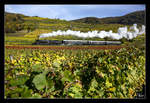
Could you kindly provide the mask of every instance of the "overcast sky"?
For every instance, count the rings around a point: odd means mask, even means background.
[[[77,19],[85,17],[96,17],[100,18],[103,17],[107,17],[122,16],[128,13],[139,10],[145,10],[145,8],[146,8],[144,4],[138,5],[104,5],[28,5],[14,5],[10,4],[12,5],[5,5],[5,11],[14,13],[18,13],[23,14],[29,16],[36,16],[50,18],[57,18],[61,19],[70,20]]]

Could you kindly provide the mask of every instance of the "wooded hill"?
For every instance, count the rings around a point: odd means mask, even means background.
[[[145,16],[145,11],[138,11],[134,12],[127,14],[123,16],[113,17],[100,18],[92,17],[88,17],[75,20],[73,20],[71,21],[83,23],[94,24],[120,24],[131,25],[135,23],[140,24],[138,25],[144,24],[145,24],[145,23],[144,19],[146,15]]]

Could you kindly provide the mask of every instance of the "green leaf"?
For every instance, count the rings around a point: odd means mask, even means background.
[[[131,83],[132,85],[133,81],[133,80],[131,76],[128,77],[129,83]]]
[[[101,98],[104,94],[104,90],[96,90],[96,91]]]
[[[11,98],[15,98],[19,97],[19,94],[17,93],[13,94],[11,94]]]
[[[77,70],[74,71],[74,75],[77,76],[81,74],[81,71],[77,69]]]
[[[95,95],[94,92],[96,92],[98,86],[98,82],[96,81],[95,77],[94,77],[91,82],[90,88],[89,89],[87,93],[90,95],[94,96]]]
[[[16,88],[15,90],[11,90],[7,91],[9,96],[9,94],[11,94],[11,98],[18,98],[20,93],[22,93],[24,90],[24,88]]]
[[[94,77],[91,82],[91,87],[96,88],[98,85],[98,83]]]
[[[75,98],[82,98],[83,94],[82,96],[82,93],[79,92],[75,94],[74,97]]]
[[[135,76],[136,72],[136,70],[135,69],[131,71],[132,76]]]
[[[43,73],[42,74],[46,76],[46,74],[51,70],[48,69],[44,69]]]
[[[50,88],[54,85],[53,80],[49,79],[47,81],[47,86]]]
[[[77,84],[73,84],[69,89],[68,92],[69,96],[71,96],[73,98],[82,98],[83,94],[82,93],[82,87],[79,83],[75,83]]]
[[[42,90],[46,85],[46,77],[44,73],[41,74],[37,75],[36,75],[33,80],[33,82],[38,90]]]
[[[40,94],[36,93],[34,94],[33,94],[31,98],[42,98]]]
[[[63,78],[60,80],[64,83],[66,81],[72,82],[73,81],[73,77],[71,73],[71,71],[67,70],[66,69],[63,73]]]
[[[53,66],[59,68],[60,67],[60,63],[58,61],[54,61],[53,64]]]
[[[48,89],[47,93],[49,93],[54,92],[55,88],[54,85],[49,89]]]
[[[88,93],[91,93],[92,91],[96,91],[96,89],[92,87],[90,87],[88,91]]]
[[[69,93],[68,95],[72,97],[74,97],[74,93]]]
[[[21,97],[31,97],[32,95],[31,96],[32,90],[31,89],[27,89],[29,88],[25,86],[23,92],[21,93]]]
[[[102,63],[103,59],[102,58],[98,58],[99,63]]]
[[[39,72],[39,73],[43,71],[42,67],[43,68],[44,67],[40,64],[36,64],[31,67],[34,69],[31,69],[35,72]]]
[[[106,79],[106,83],[105,83],[107,87],[111,87],[112,86],[112,82],[111,84],[108,79]]]
[[[18,76],[14,79],[11,79],[10,82],[11,86],[23,85],[29,78],[28,76],[24,75],[20,75]]]

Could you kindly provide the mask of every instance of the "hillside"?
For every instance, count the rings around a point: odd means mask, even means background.
[[[145,16],[145,11],[138,11],[123,15],[125,16],[115,17],[100,18],[94,17],[88,17],[75,20],[69,21],[57,19],[44,18],[36,16],[26,16],[22,14],[11,13],[5,12],[5,23],[4,27],[5,29],[5,33],[14,33],[18,31],[25,30],[28,32],[28,33],[38,29],[46,30],[51,31],[64,30],[68,30],[68,29],[85,32],[93,30],[113,30],[113,32],[116,32],[116,30],[119,26],[128,25],[133,25],[131,24],[137,23],[138,25],[145,24],[144,20]],[[104,27],[107,26],[107,28]],[[116,24],[118,25],[113,25]],[[94,24],[96,25],[93,25]],[[104,25],[101,25],[102,24]],[[108,25],[109,24],[111,25]]]
[[[135,23],[140,24],[138,25],[145,24],[144,17],[145,19],[145,11],[137,11],[135,12],[134,12],[127,14],[123,16],[113,17],[100,18],[92,17],[88,17],[75,20],[71,20],[74,22],[77,22],[91,24],[118,24],[131,25]]]
[[[36,29],[54,29],[58,27],[54,25],[48,25],[51,24],[59,24],[57,23],[62,24],[63,22],[63,24],[65,23],[66,25],[67,21],[63,20],[55,19],[43,18],[36,16],[27,16],[20,14],[11,13],[5,12],[5,33],[11,32],[9,33],[16,32],[22,30],[27,30],[28,32],[32,31]]]
[[[28,34],[29,32],[31,35],[33,31],[36,31],[35,35],[37,32],[41,33],[46,32],[44,31],[48,32],[60,30],[66,30],[70,29],[71,30],[85,32],[95,30],[107,30],[105,31],[113,30],[113,32],[116,32],[117,28],[125,25],[118,24],[114,26],[114,24],[103,24],[105,25],[96,24],[97,21],[92,20],[95,25],[88,24],[84,23],[68,21],[65,20],[55,19],[44,18],[35,16],[26,16],[21,14],[9,13],[6,12],[5,15],[5,33],[14,33],[22,30],[26,30]]]

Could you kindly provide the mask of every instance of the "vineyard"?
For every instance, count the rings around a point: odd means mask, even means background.
[[[5,98],[136,98],[136,92],[142,91],[142,86],[145,85],[145,49],[141,48],[129,47],[130,48],[125,48],[110,50],[93,50],[95,49],[87,50],[51,50],[45,49],[39,50],[41,49],[24,48],[20,49],[16,48],[15,49],[5,48]]]
[[[138,93],[140,93],[144,96],[143,88],[146,84],[145,75],[146,77],[145,63],[146,65],[145,51],[146,53],[145,44],[145,32],[138,35],[131,39],[128,39],[124,37],[119,39],[113,39],[105,35],[103,39],[96,36],[88,36],[85,38],[81,37],[88,33],[92,33],[92,31],[103,32],[100,34],[104,34],[104,29],[108,33],[117,33],[119,28],[124,26],[127,30],[131,27],[130,23],[132,21],[136,18],[128,18],[130,22],[124,17],[121,18],[125,19],[122,24],[118,24],[115,22],[120,22],[118,18],[114,19],[110,18],[104,19],[102,23],[96,23],[95,25],[95,20],[95,19],[68,21],[64,20],[44,18],[35,16],[34,17],[22,15],[21,14],[5,13],[5,23],[4,27],[5,31],[5,38],[4,42],[5,46],[4,65],[4,84],[5,98],[15,98],[19,99],[30,98],[42,98],[55,99],[59,98],[72,99],[77,98],[81,99],[96,98],[98,99],[119,98],[125,99],[130,98],[139,98]],[[37,40],[56,40],[60,41],[65,40],[73,40],[108,41],[119,41],[123,44],[119,45],[31,45]],[[78,36],[64,33],[68,30],[72,31],[80,31],[81,34]],[[58,35],[51,36],[51,32],[57,34],[56,31],[60,31]],[[48,32],[50,36],[43,36],[45,38],[39,38],[42,34],[47,35]],[[140,24],[139,29],[142,26],[142,21]],[[132,32],[127,32],[132,35]],[[94,24],[90,24],[90,22],[94,23]],[[62,36],[60,34],[62,30]]]

